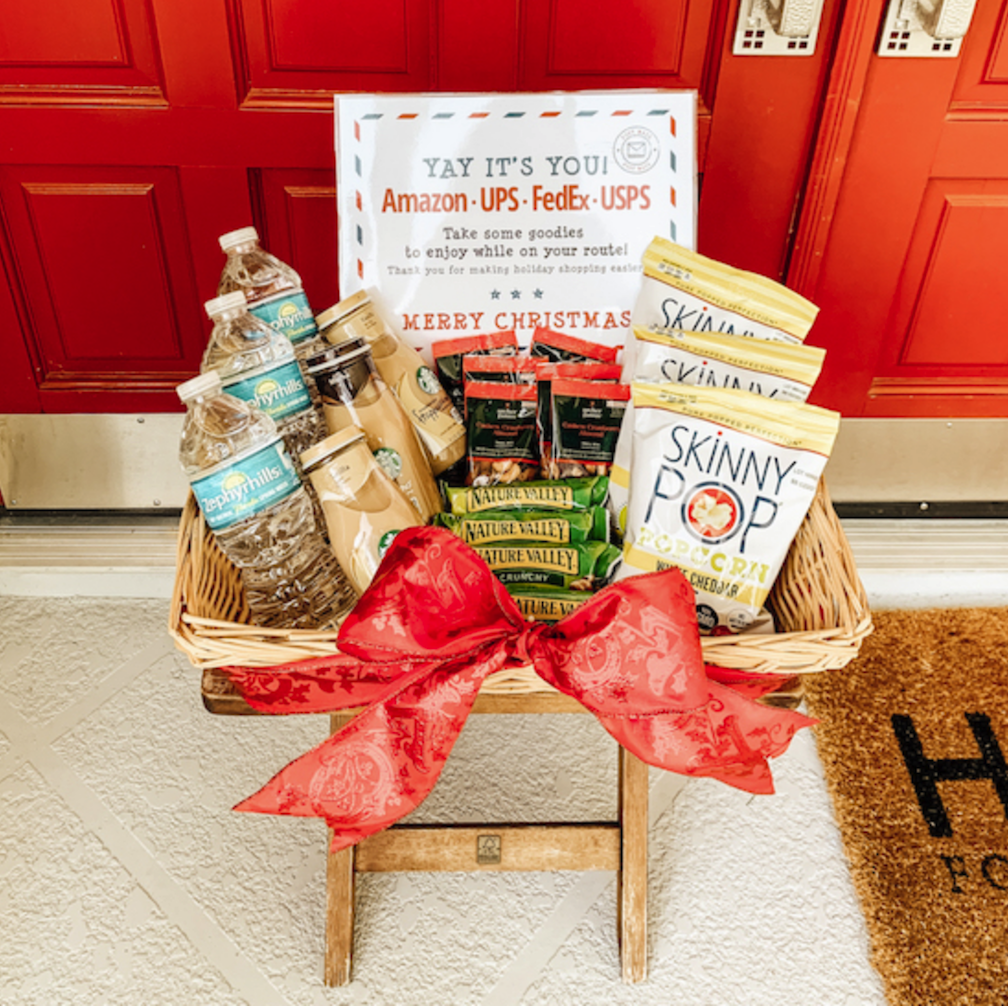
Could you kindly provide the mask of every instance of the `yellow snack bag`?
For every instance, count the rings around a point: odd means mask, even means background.
[[[806,299],[779,283],[761,275],[738,269],[701,255],[661,237],[654,237],[643,255],[644,273],[641,290],[632,313],[632,325],[655,326],[699,332],[718,332],[793,343],[803,342],[818,313],[818,308]]]
[[[749,391],[769,398],[802,402],[806,400],[822,368],[826,351],[816,347],[709,332],[692,332],[654,327],[634,326],[631,336],[635,346],[630,380],[651,383],[674,383]],[[608,504],[614,525],[622,530],[625,526],[632,456],[633,405],[629,403],[614,453]]]
[[[769,399],[746,391],[635,382],[633,386],[633,461],[622,566],[616,578],[677,566],[695,588],[700,631],[744,631],[756,620],[810,504],[839,427],[840,414],[803,403]]]

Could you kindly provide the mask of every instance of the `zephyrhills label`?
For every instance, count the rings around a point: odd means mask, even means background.
[[[277,438],[262,448],[229,464],[225,464],[192,482],[191,488],[210,530],[219,531],[267,509],[284,499],[302,486],[281,440]]]
[[[272,418],[278,420],[303,411],[311,407],[311,399],[299,367],[295,360],[275,367],[257,370],[252,375],[241,375],[223,385],[224,390],[234,396],[254,404]]]
[[[313,313],[306,296],[302,290],[288,290],[257,302],[249,306],[249,311],[277,331],[287,336],[292,343],[296,344],[316,334],[317,330]]]

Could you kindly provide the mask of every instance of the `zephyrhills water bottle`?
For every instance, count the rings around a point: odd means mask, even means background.
[[[272,419],[253,405],[223,391],[219,374],[212,370],[180,385],[176,391],[188,408],[181,433],[180,460],[201,511],[220,548],[240,571],[253,623],[267,627],[320,628],[335,625],[357,598],[328,546],[318,532],[311,503]]]
[[[235,291],[205,302],[205,309],[214,326],[201,363],[201,372],[215,370],[220,375],[224,391],[253,404],[273,419],[296,468],[301,453],[328,436],[323,414],[314,408],[292,345],[289,340],[249,312],[244,292]]]
[[[219,236],[219,243],[227,258],[219,280],[217,294],[221,295],[239,290],[245,294],[250,312],[290,339],[300,362],[324,348],[326,343],[319,336],[312,309],[303,288],[301,277],[294,269],[261,247],[256,227],[245,227]],[[304,375],[314,402],[316,395],[311,381],[303,367]]]

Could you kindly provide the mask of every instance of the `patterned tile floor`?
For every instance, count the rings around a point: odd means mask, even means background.
[[[200,704],[198,677],[166,634],[167,601],[138,598],[0,596],[0,1002],[7,1006],[239,1006],[321,1006],[325,1004],[416,1004],[696,1006],[885,1006],[880,983],[868,964],[866,932],[849,880],[811,734],[806,731],[774,766],[778,795],[758,799],[706,780],[688,781],[653,771],[649,913],[649,981],[625,987],[619,977],[613,873],[366,875],[359,881],[355,981],[343,990],[323,987],[324,833],[319,822],[240,815],[228,809],[291,758],[325,736],[325,718],[231,718],[210,716]],[[429,820],[600,818],[614,815],[616,748],[589,716],[472,717],[434,794],[418,813]]]

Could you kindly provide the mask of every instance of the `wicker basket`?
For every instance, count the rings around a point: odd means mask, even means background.
[[[872,630],[871,615],[848,543],[822,481],[771,594],[770,605],[782,630],[774,634],[706,637],[702,640],[705,661],[724,667],[791,676],[843,667],[857,655],[862,641]],[[177,563],[169,629],[178,646],[198,669],[227,665],[266,666],[336,653],[336,631],[264,629],[248,624],[249,614],[237,569],[227,560],[211,537],[191,494],[182,513],[178,539]],[[491,675],[481,690],[489,694],[516,694],[553,691],[530,667]]]

